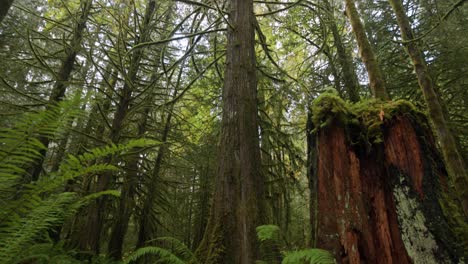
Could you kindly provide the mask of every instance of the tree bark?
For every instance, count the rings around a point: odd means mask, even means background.
[[[92,0],[83,0],[81,3],[81,14],[73,31],[73,35],[70,41],[70,45],[65,48],[65,52],[66,56],[62,62],[59,71],[56,76],[57,78],[48,101],[48,107],[53,106],[62,101],[68,85],[75,62],[76,56],[81,47],[82,38],[83,32],[86,27],[86,23],[91,10]],[[40,151],[41,157],[28,171],[31,180],[36,181],[38,180],[43,167],[43,162],[46,155],[48,146],[50,142],[50,138],[46,137],[42,137],[38,140],[47,148],[45,149]]]
[[[134,197],[139,175],[138,174],[140,158],[138,149],[135,154],[128,158],[128,167],[123,179],[120,199],[119,197],[118,209],[114,217],[115,219],[111,229],[111,232],[108,247],[108,255],[115,260],[119,260],[122,258],[122,254],[124,239],[127,232],[128,226],[132,212],[132,207],[135,207]],[[147,122],[147,116],[149,113],[149,108],[146,108],[141,119],[141,121],[138,126],[138,132],[136,138],[142,138],[146,132]]]
[[[223,111],[221,136],[217,162],[218,168],[210,217],[203,241],[197,251],[201,263],[249,264],[254,263],[257,257],[257,248],[255,227],[261,223],[264,212],[261,204],[264,198],[259,146],[257,112],[256,75],[254,25],[253,0],[230,0],[230,8],[227,53],[223,92]]]
[[[370,149],[365,149],[360,145],[351,145],[349,138],[353,137],[345,126],[336,120],[318,132],[316,184],[317,202],[317,212],[314,224],[317,228],[317,247],[331,251],[340,263],[458,263],[463,253],[450,230],[439,201],[445,188],[446,176],[444,169],[435,147],[432,136],[425,123],[407,113],[402,113],[386,121],[382,124],[383,143],[371,145]]]
[[[316,148],[317,144],[317,136],[313,133],[314,127],[312,120],[312,115],[309,109],[307,114],[306,131],[307,154],[306,166],[306,170],[308,181],[310,207],[309,208],[310,225],[311,235],[309,241],[308,240],[309,247],[316,248],[317,236],[317,226],[315,225],[317,222],[317,182],[316,173],[315,169],[317,168],[317,152]]]
[[[156,158],[154,167],[149,181],[146,185],[148,186],[146,191],[147,193],[145,197],[143,198],[141,215],[140,216],[139,223],[138,240],[137,238],[136,248],[139,248],[145,246],[145,243],[150,240],[155,238],[156,233],[156,229],[154,227],[154,222],[152,218],[153,214],[152,213],[156,197],[155,196],[155,191],[158,187],[157,184],[159,180],[162,164],[165,154],[167,150],[167,141],[171,126],[172,113],[173,109],[172,108],[173,104],[172,104],[165,121],[165,123],[161,137],[161,144],[158,151]]]
[[[210,165],[212,163],[209,159],[206,161],[206,165],[201,166],[200,170],[200,174],[198,195],[198,205],[196,209],[196,213],[194,217],[194,232],[192,244],[192,249],[196,250],[203,238],[207,223],[210,209],[210,198],[212,186],[210,183],[213,178],[211,172],[212,170]]]
[[[412,41],[414,37],[409,20],[404,10],[401,0],[389,0],[397,18],[397,22],[400,28],[402,40],[406,50],[412,62],[418,81],[419,85],[422,90],[427,106],[430,118],[438,138],[445,161],[448,172],[456,191],[466,217],[468,217],[468,188],[467,190],[468,183],[466,165],[464,160],[456,145],[456,141],[445,119],[444,112],[434,88],[433,82],[427,68],[425,60],[420,50],[416,41]]]
[[[0,0],[0,24],[6,16],[12,4],[13,4],[14,0]]]
[[[386,89],[385,81],[378,62],[370,43],[366,35],[364,27],[361,21],[358,13],[356,8],[354,0],[345,0],[346,14],[349,19],[358,44],[360,56],[367,70],[369,78],[370,86],[374,98],[385,100],[389,99]]]
[[[324,4],[328,14],[327,13],[329,27],[332,33],[334,42],[337,52],[338,57],[338,61],[341,67],[343,75],[343,80],[344,84],[348,97],[351,102],[357,102],[360,100],[359,91],[360,88],[354,65],[348,52],[343,42],[337,26],[336,20],[333,9],[328,0],[324,0]]]
[[[128,114],[134,88],[134,84],[137,79],[137,74],[140,67],[140,61],[143,55],[143,49],[138,49],[133,52],[130,62],[127,75],[117,107],[110,129],[109,139],[112,143],[117,144],[121,142],[122,129]],[[105,197],[97,199],[90,207],[89,212],[90,217],[85,224],[85,229],[87,233],[82,235],[79,240],[79,248],[84,251],[92,251],[99,255],[100,249],[100,240],[103,233],[102,229],[104,224],[105,208],[107,201]],[[149,0],[146,7],[145,15],[143,19],[141,35],[136,37],[135,45],[145,42],[149,39],[151,30],[149,26],[156,8],[156,0]],[[101,192],[109,188],[113,178],[113,172],[108,172],[99,176],[95,188],[95,192]],[[108,158],[105,162],[111,162],[113,158]]]

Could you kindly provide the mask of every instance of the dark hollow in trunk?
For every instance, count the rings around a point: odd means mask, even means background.
[[[433,137],[424,120],[409,113],[401,112],[380,122],[381,140],[370,145],[359,144],[351,133],[357,132],[341,119],[332,117],[326,126],[318,131],[317,158],[317,168],[315,173],[317,200],[316,205],[311,207],[311,216],[316,215],[314,232],[316,247],[332,251],[339,263],[458,263],[462,251],[458,248],[454,236],[451,232],[439,202],[446,187],[446,172],[440,157],[435,147]]]

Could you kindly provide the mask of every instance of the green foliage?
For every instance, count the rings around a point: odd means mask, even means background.
[[[175,238],[171,237],[160,237],[155,240],[163,244],[166,248],[170,248],[172,253],[179,257],[181,259],[189,263],[198,263],[194,254],[186,245],[179,240]]]
[[[277,256],[278,250],[281,243],[280,232],[280,228],[275,225],[263,225],[256,228],[257,233],[257,237],[260,243],[261,249],[271,252],[262,252],[265,259],[257,262],[258,263],[279,263],[279,259],[282,257]],[[305,249],[303,250],[289,251],[283,252],[283,257],[282,264],[321,264],[336,263],[334,258],[331,253],[325,250],[321,249]]]
[[[126,259],[124,263],[131,263],[145,256],[151,255],[157,257],[157,261],[154,263],[169,264],[187,264],[185,263],[195,264],[199,263],[194,254],[186,245],[177,239],[172,237],[161,237],[154,240],[153,242],[160,242],[162,246],[149,246],[138,249],[134,252]]]
[[[336,263],[336,262],[332,255],[327,251],[320,249],[307,249],[303,250],[287,252],[281,264],[332,264]]]
[[[40,151],[46,148],[41,142],[41,138],[52,138],[67,129],[65,125],[75,118],[79,113],[76,109],[76,101],[67,101],[51,107],[45,111],[27,113],[18,118],[11,127],[0,127],[0,199],[7,199],[16,193],[15,186],[21,182],[26,174],[27,168],[36,162],[41,155]]]
[[[65,250],[62,242],[54,243],[51,241],[49,241],[45,243],[39,243],[29,247],[27,251],[20,254],[27,257],[22,258],[19,262],[26,263],[30,261],[36,264],[77,264],[82,262],[73,258],[74,252]]]
[[[158,257],[158,259],[157,263],[166,264],[184,264],[188,263],[182,260],[182,259],[178,257],[169,250],[159,247],[150,246],[146,247],[140,248],[133,253],[126,259],[124,263],[131,263],[137,260],[142,257],[149,255],[153,255]]]
[[[444,213],[451,228],[458,241],[460,242],[460,248],[462,248],[466,256],[468,253],[468,223],[465,219],[465,217],[457,201],[455,196],[455,192],[444,192],[439,200]]]
[[[117,167],[107,164],[96,162],[102,158],[131,150],[132,148],[149,146],[155,143],[154,141],[138,140],[131,141],[124,145],[114,145],[93,149],[88,153],[75,157],[70,155],[61,165],[59,171],[48,175],[43,175],[38,181],[30,183],[23,180],[27,168],[41,155],[40,150],[44,148],[39,139],[43,137],[53,137],[63,126],[70,117],[72,105],[68,102],[50,108],[45,111],[27,114],[10,128],[0,130],[0,141],[2,148],[0,155],[0,186],[2,202],[0,206],[0,263],[16,263],[21,253],[39,241],[47,240],[48,230],[60,225],[65,219],[73,214],[76,210],[90,201],[104,195],[118,196],[119,192],[111,190],[91,194],[81,199],[76,193],[68,192],[60,192],[67,182],[87,174],[98,174],[108,170],[117,170]],[[41,259],[45,256],[36,256]]]
[[[12,215],[12,217],[5,219],[4,224],[0,231],[0,263],[16,263],[15,258],[26,247],[36,239],[42,240],[46,234],[45,231],[57,224],[61,223],[68,213],[65,209],[76,201],[76,194],[65,192],[60,194],[51,196],[45,199],[33,197],[23,200],[22,203],[31,203],[36,204],[27,213],[19,215]]]
[[[328,92],[324,93],[313,101],[312,109],[312,120],[315,125],[316,129],[324,128],[330,124],[333,120],[337,120],[341,122],[345,123],[350,113],[347,103],[336,94]]]
[[[280,238],[279,234],[280,230],[280,229],[278,226],[274,225],[261,225],[263,226],[258,226],[256,229],[258,239],[262,242],[264,241],[271,240],[279,240]]]
[[[312,120],[315,126],[315,132],[330,125],[332,121],[336,121],[342,123],[348,131],[349,138],[353,144],[363,144],[367,146],[380,143],[383,141],[382,127],[387,121],[392,120],[393,117],[399,115],[411,115],[415,120],[422,120],[421,125],[427,124],[425,115],[417,110],[413,104],[406,100],[384,101],[373,99],[365,100],[355,103],[346,102],[337,95],[332,93],[325,93],[314,100],[312,107]]]

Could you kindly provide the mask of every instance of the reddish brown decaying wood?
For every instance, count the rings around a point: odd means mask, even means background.
[[[337,121],[319,132],[317,149],[318,153],[317,170],[317,219],[317,247],[326,249],[333,252],[339,263],[412,263],[402,238],[396,203],[394,199],[393,187],[398,178],[398,173],[403,173],[408,180],[407,184],[420,202],[422,207],[439,208],[434,195],[426,192],[438,189],[425,189],[425,178],[427,169],[433,165],[428,166],[424,150],[428,147],[421,145],[419,132],[407,116],[397,116],[385,124],[385,136],[384,143],[373,147],[370,153],[355,147],[351,147],[347,140],[346,130]],[[433,177],[439,177],[438,181],[430,180],[431,184],[435,182],[444,182],[446,175],[442,172],[435,172]],[[421,135],[428,140],[429,144],[433,144],[432,138],[428,135]],[[437,209],[435,214],[441,214],[441,210]],[[425,217],[430,220],[430,215]]]
[[[385,154],[387,162],[397,167],[412,178],[413,187],[421,199],[424,199],[424,195],[422,187],[422,184],[424,172],[421,149],[415,132],[412,125],[409,120],[405,118],[397,117],[397,121],[390,128],[385,143]]]
[[[335,254],[339,262],[360,263],[364,262],[371,263],[411,263],[400,238],[391,190],[388,190],[383,174],[385,170],[383,163],[359,158],[348,146],[344,129],[337,125],[331,125],[330,128],[320,132],[318,148],[319,156],[317,173],[318,177],[318,247],[330,250]]]

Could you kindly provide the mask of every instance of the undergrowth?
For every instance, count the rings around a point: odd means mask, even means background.
[[[71,155],[62,162],[57,172],[43,174],[37,181],[31,182],[28,177],[27,169],[41,158],[41,150],[47,148],[41,142],[40,137],[47,137],[52,139],[63,130],[67,129],[66,124],[80,113],[76,111],[76,101],[66,101],[45,110],[26,114],[9,127],[0,129],[0,263],[23,263],[27,261],[34,263],[74,263],[69,254],[59,250],[59,245],[54,245],[50,241],[48,230],[60,225],[68,218],[74,215],[77,210],[91,201],[103,195],[119,196],[120,192],[112,189],[82,197],[76,193],[63,191],[67,182],[89,174],[96,174],[111,170],[120,170],[116,166],[102,162],[103,158],[108,156],[126,152],[134,148],[152,145],[157,142],[142,139],[131,141],[123,145],[111,145],[94,149],[82,155],[76,156]],[[52,254],[58,250],[64,254]]]

